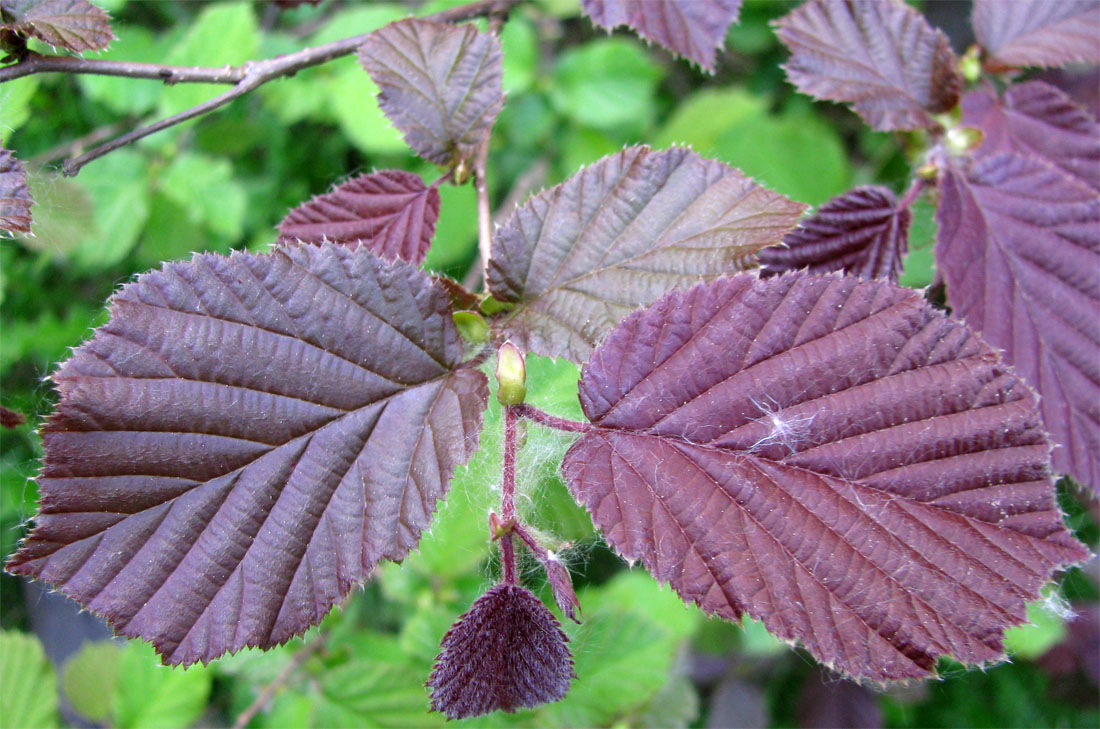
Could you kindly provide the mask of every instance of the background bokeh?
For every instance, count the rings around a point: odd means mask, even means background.
[[[59,177],[61,159],[138,125],[185,109],[219,92],[220,88],[108,77],[41,75],[0,85],[0,140],[26,163],[34,199],[34,236],[0,240],[0,400],[29,417],[26,426],[0,434],[0,553],[10,555],[34,512],[36,467],[42,449],[35,430],[56,399],[45,377],[105,317],[104,300],[134,274],[198,251],[265,250],[275,238],[274,228],[289,209],[356,173],[397,166],[435,180],[440,171],[414,157],[377,108],[372,82],[351,56],[269,84],[215,113],[157,134],[90,164],[75,178]],[[1064,727],[1097,726],[1098,624],[1096,562],[1072,572],[1030,611],[1034,626],[1009,631],[1010,662],[975,671],[944,661],[941,681],[882,689],[845,682],[750,622],[741,628],[707,618],[609,553],[556,474],[568,437],[531,428],[519,467],[520,506],[529,521],[557,543],[573,569],[585,621],[567,625],[579,677],[566,700],[534,711],[459,722],[477,726],[756,727]],[[232,726],[262,694],[270,699],[248,724],[255,727],[442,726],[442,716],[427,713],[426,679],[444,631],[492,581],[495,567],[485,525],[499,476],[499,409],[488,415],[481,453],[458,475],[431,531],[403,565],[389,565],[308,636],[269,652],[249,651],[188,671],[161,668],[147,644],[112,641],[105,626],[61,597],[7,575],[0,577],[0,727],[93,726],[132,727]],[[779,65],[786,57],[768,24],[793,4],[747,0],[713,77],[626,33],[595,30],[572,0],[532,0],[514,13],[502,32],[507,100],[494,132],[489,171],[494,206],[503,216],[531,193],[628,144],[690,144],[701,154],[726,161],[792,198],[817,205],[856,184],[879,183],[902,192],[919,137],[872,132],[845,107],[814,103],[787,84]],[[427,14],[462,2],[325,2],[287,10],[262,2],[106,2],[118,40],[96,57],[215,67],[283,53],[373,30],[410,12]],[[426,267],[476,285],[476,217],[473,187],[442,187],[442,214]],[[559,415],[580,418],[574,365],[533,357],[529,361],[530,402]],[[932,205],[922,200],[917,207],[902,284],[919,287],[932,283]],[[1096,549],[1097,506],[1064,482],[1060,492],[1071,526]],[[965,50],[969,4],[937,1],[924,9]],[[526,584],[548,596],[542,572],[528,563]]]

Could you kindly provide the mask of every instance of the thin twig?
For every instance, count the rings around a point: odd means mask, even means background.
[[[166,83],[200,83],[231,84],[233,88],[202,104],[153,124],[136,129],[65,163],[63,173],[72,176],[88,163],[113,150],[171,126],[210,112],[276,78],[293,75],[303,69],[325,63],[353,52],[366,41],[369,34],[361,34],[338,41],[269,59],[250,61],[239,66],[211,67],[186,67],[57,56],[30,53],[20,62],[0,69],[0,82],[38,73],[57,72],[119,76],[162,80]],[[453,22],[507,11],[521,0],[477,0],[469,4],[449,9],[425,18],[442,22]]]
[[[290,662],[262,691],[257,697],[237,718],[232,729],[242,729],[273,699],[276,692],[284,685],[306,660],[324,646],[325,634],[321,633],[314,641],[304,647],[295,654]]]
[[[126,120],[111,123],[97,128],[78,138],[51,148],[26,160],[35,165],[44,165],[52,161],[77,154],[89,146],[103,141],[121,132],[131,124],[133,120]]]

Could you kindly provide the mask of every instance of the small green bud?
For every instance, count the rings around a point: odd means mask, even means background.
[[[967,82],[972,84],[976,82],[980,79],[982,71],[982,66],[980,56],[980,48],[976,45],[972,45],[967,51],[959,60],[957,67],[959,72]]]
[[[523,353],[514,345],[510,342],[506,342],[498,349],[498,359],[495,373],[498,384],[497,398],[500,403],[507,407],[518,405],[524,401],[526,393],[525,380],[525,365]]]
[[[512,308],[512,304],[500,301],[494,298],[490,295],[485,295],[480,304],[480,310],[482,314],[489,316],[508,310]]]
[[[453,313],[452,318],[462,338],[472,344],[483,344],[489,340],[490,331],[489,326],[483,317],[475,311],[462,310]]]
[[[956,126],[947,130],[945,137],[945,143],[948,150],[953,156],[961,156],[980,145],[984,139],[984,134],[980,129],[969,127]]]

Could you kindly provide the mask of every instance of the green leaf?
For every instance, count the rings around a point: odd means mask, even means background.
[[[933,282],[935,274],[935,264],[933,252],[936,234],[935,207],[926,197],[921,197],[911,206],[912,218],[909,236],[909,252],[903,262],[903,270],[899,280],[900,285],[913,288],[925,288]]]
[[[440,199],[440,215],[437,221],[435,238],[424,262],[424,267],[432,271],[455,274],[457,269],[470,260],[476,252],[477,223],[476,202],[476,193],[472,184],[457,186],[444,184],[439,187]],[[461,276],[465,271],[457,271],[457,275]]]
[[[115,729],[171,729],[190,726],[203,712],[211,690],[212,676],[209,670],[201,666],[193,666],[187,669],[167,667],[161,664],[150,645],[136,640],[128,643],[122,651],[118,667],[120,680],[115,707]]]
[[[383,114],[377,102],[378,88],[362,68],[349,62],[328,84],[323,91],[333,117],[338,123],[342,131],[357,148],[364,152],[378,154],[399,154],[408,152],[408,148],[400,133]]]
[[[77,77],[85,94],[103,104],[117,114],[139,116],[153,109],[157,104],[165,87],[163,83],[157,80],[87,74]],[[150,31],[140,26],[124,26],[119,28],[119,36],[107,50],[96,55],[99,60],[158,63],[164,56],[162,42]]]
[[[28,76],[0,84],[0,145],[6,146],[12,133],[21,127],[31,117],[30,100],[34,95],[39,85],[38,76]]]
[[[202,251],[211,252],[225,252],[229,246],[218,245],[218,241],[205,234],[199,224],[195,222],[185,207],[160,191],[151,196],[147,224],[139,245],[135,251],[135,259],[140,268],[154,268],[163,261],[188,259],[192,252]],[[270,241],[274,234],[268,236]]]
[[[77,712],[87,719],[98,723],[109,724],[114,712],[114,699],[118,681],[118,670],[121,657],[121,647],[110,641],[86,642],[81,649],[65,666],[62,676],[62,688],[68,701]]]
[[[574,656],[577,678],[565,700],[542,709],[539,724],[570,726],[607,726],[644,710],[667,682],[681,644],[698,626],[699,611],[686,608],[673,591],[661,588],[645,573],[621,573],[603,587],[586,589],[580,597],[585,619],[581,625],[565,624]]]
[[[847,190],[851,182],[851,172],[843,144],[835,130],[815,116],[796,112],[777,115],[758,114],[745,117],[730,126],[713,144],[719,158],[740,169],[760,183],[793,199],[817,205]]]
[[[356,660],[326,672],[319,677],[320,694],[313,719],[313,727],[419,727],[442,726],[444,722],[442,714],[428,713],[428,695],[422,684],[424,677],[418,669],[386,662]]]
[[[538,35],[532,23],[523,15],[514,13],[505,24],[500,34],[500,38],[503,54],[503,73],[502,84],[504,92],[508,94],[516,94],[529,88],[535,79],[539,60]]]
[[[766,116],[769,101],[764,97],[752,94],[739,87],[705,88],[694,93],[678,105],[655,139],[654,146],[658,148],[676,145],[688,145],[705,157],[714,156],[718,151],[716,145],[719,138],[732,126],[748,118]]]
[[[95,231],[73,250],[74,264],[89,269],[105,268],[118,262],[132,249],[148,217],[150,192],[145,159],[137,152],[130,150],[118,150],[89,165],[81,177],[94,202],[94,218]]]
[[[602,129],[625,127],[640,131],[651,125],[656,113],[656,88],[665,71],[635,42],[622,37],[597,40],[568,50],[559,57],[551,90],[551,100],[560,112],[579,124]]]
[[[39,641],[35,636],[15,631],[2,631],[0,635],[0,695],[3,699],[3,709],[0,713],[0,729],[44,729],[58,724],[57,707],[57,683],[54,671],[46,657]]]
[[[1065,638],[1066,632],[1065,620],[1072,613],[1057,590],[1048,591],[1046,598],[1027,604],[1027,624],[1011,628],[1006,631],[1004,641],[1006,652],[1015,657],[1027,659],[1036,659]]]
[[[170,65],[193,66],[209,66],[238,65],[255,57],[260,41],[260,34],[251,3],[239,2],[208,5],[202,10],[179,43],[169,51],[163,62]],[[228,89],[227,85],[195,84],[180,84],[163,91],[157,116],[169,116],[204,102]]]
[[[225,238],[235,241],[242,236],[246,201],[245,189],[234,180],[232,166],[229,160],[190,153],[185,153],[177,156],[162,173],[159,183],[159,189],[164,195],[184,208],[192,221]]]
[[[669,680],[653,697],[645,708],[639,713],[636,725],[647,729],[685,729],[697,717],[699,710],[699,696],[692,682],[682,675],[673,675]]]

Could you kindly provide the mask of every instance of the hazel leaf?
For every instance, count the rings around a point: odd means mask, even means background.
[[[501,47],[492,35],[480,32],[472,25],[455,25],[414,18],[409,18],[388,25],[373,33],[358,51],[358,58],[380,90],[379,102],[384,113],[402,133],[407,143],[423,158],[440,165],[455,167],[472,157],[476,149],[487,137],[503,102]]]
[[[426,186],[418,175],[399,170],[383,170],[349,179],[328,193],[317,196],[291,211],[279,225],[280,243],[303,242],[317,244],[327,241],[355,246],[361,242],[377,255],[388,260],[401,259],[417,265],[423,262],[431,244],[440,210],[440,200],[437,188]]]
[[[116,38],[109,25],[109,17],[107,13],[86,0],[1,0],[0,9],[2,16],[2,26],[33,36],[51,45],[79,53],[90,50],[103,50]]]
[[[930,26],[917,10],[897,0],[810,0],[775,23],[777,35],[793,54],[784,67],[791,82],[801,91],[818,99],[849,103],[876,130],[934,128],[939,125],[930,115],[952,109],[958,100],[963,80],[955,69],[957,61],[946,35]]]
[[[35,526],[6,569],[45,581],[107,620],[118,633],[151,641],[167,664],[190,664],[249,646],[272,647],[316,624],[384,559],[401,560],[417,544],[456,468],[475,451],[488,391],[485,375],[462,365],[464,346],[451,320],[448,295],[408,263],[386,263],[366,250],[327,245],[279,247],[269,254],[197,255],[189,262],[168,264],[123,287],[110,301],[111,320],[75,351],[53,377],[62,398],[43,430],[45,454]]]
[[[985,138],[974,154],[979,157],[1002,153],[1016,153],[1023,156],[1034,156],[1058,168],[1071,177],[1100,192],[1100,124],[1059,89],[1039,80],[1010,85],[1000,99],[983,89],[968,93],[961,102],[962,123],[981,129]]]
[[[937,211],[938,235],[935,252],[953,311],[977,329],[993,345],[1004,350],[1005,359],[1038,391],[1044,422],[1058,447],[1053,454],[1054,469],[1096,489],[1100,489],[1100,362],[1095,353],[1100,350],[1100,199],[1094,191],[1037,158],[995,153],[972,163],[965,159],[949,161],[940,177],[941,201]]]
[[[26,174],[22,164],[10,150],[0,147],[0,230],[12,232],[30,233],[31,217],[30,211],[33,201],[27,182]]]
[[[570,491],[588,510],[609,544],[626,559],[641,561],[658,581],[670,583],[684,600],[731,621],[747,613],[784,641],[799,641],[820,661],[849,676],[879,680],[926,677],[942,654],[973,664],[999,659],[1004,629],[1025,621],[1026,606],[1057,567],[1085,560],[1089,552],[1065,530],[1049,470],[1049,446],[1032,392],[969,327],[934,310],[914,291],[881,281],[792,273],[763,280],[744,274],[674,293],[628,318],[599,346],[582,372],[579,398],[592,427],[569,449],[562,466]]]
[[[647,40],[658,43],[710,72],[714,71],[717,53],[723,45],[728,28],[737,21],[742,0],[692,0],[688,3],[681,0],[581,0],[581,7],[594,23],[610,31],[619,25],[627,25]]]
[[[494,299],[516,305],[499,316],[497,328],[521,348],[543,355],[583,362],[597,342],[636,306],[649,304],[672,289],[754,266],[754,252],[780,241],[806,207],[757,184],[738,170],[680,147],[658,152],[642,146],[626,148],[593,164],[557,186],[532,197],[510,217],[494,236],[488,268],[488,287]]]
[[[994,71],[1031,66],[1050,67],[1076,63],[1100,63],[1100,0],[1060,0],[1054,3],[1047,0],[973,0],[972,23],[977,41],[988,54],[986,65]]]
[[[451,627],[442,640],[441,649],[427,684],[432,693],[432,709],[455,719],[478,716],[499,710],[510,712],[560,700],[565,696],[574,675],[572,657],[566,644],[568,640],[556,618],[532,592],[518,585],[499,584],[489,590]]]
[[[838,271],[866,279],[882,278],[897,282],[902,269],[902,259],[907,250],[911,214],[908,208],[899,208],[893,191],[881,186],[865,186],[852,189],[830,200],[817,211],[784,237],[782,246],[774,246],[760,250],[758,257],[762,265],[761,275],[772,275],[805,267],[811,274]]]

